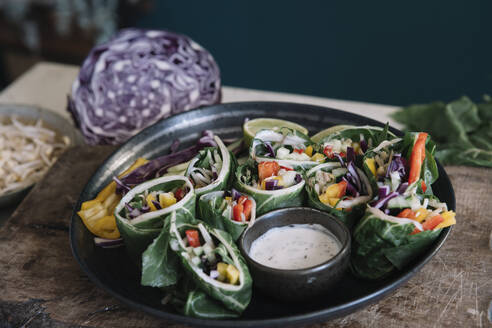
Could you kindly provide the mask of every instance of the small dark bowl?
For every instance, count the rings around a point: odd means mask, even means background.
[[[310,299],[325,293],[342,277],[349,265],[351,242],[350,232],[343,223],[331,215],[312,208],[300,207],[293,207],[276,210],[259,217],[253,226],[245,231],[239,241],[239,247],[248,264],[255,286],[270,296],[281,301],[295,302]],[[248,255],[253,241],[272,228],[286,226],[291,224],[320,224],[329,230],[338,240],[342,247],[338,254],[331,259],[316,266],[304,269],[287,270],[270,268],[255,261]]]

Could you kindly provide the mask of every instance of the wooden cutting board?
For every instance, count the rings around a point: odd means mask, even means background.
[[[0,327],[155,327],[183,327],[128,308],[90,282],[73,257],[70,249],[68,231],[72,209],[83,187],[95,170],[114,149],[113,147],[99,147],[79,146],[68,150],[51,169],[43,181],[37,184],[11,217],[0,228]],[[492,170],[481,168],[457,167],[446,167],[456,193],[458,223],[440,252],[414,277],[390,296],[375,304],[345,317],[310,327],[382,327],[386,328],[415,327],[487,327],[492,325],[487,316],[489,304],[492,299],[492,251],[489,247],[489,238],[492,227]]]

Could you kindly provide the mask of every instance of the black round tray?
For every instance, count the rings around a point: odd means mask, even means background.
[[[378,281],[369,281],[358,279],[348,273],[329,294],[311,301],[297,304],[281,303],[254,289],[251,303],[240,318],[232,320],[205,320],[183,316],[177,313],[171,307],[160,304],[163,294],[156,288],[144,287],[139,284],[140,279],[139,271],[128,258],[124,248],[114,249],[102,249],[94,245],[93,236],[85,227],[76,213],[82,202],[94,198],[98,191],[108,183],[116,172],[121,172],[139,157],[151,158],[168,153],[173,139],[180,138],[182,148],[190,145],[196,141],[203,130],[210,129],[224,138],[238,137],[242,135],[242,125],[245,118],[272,117],[296,122],[308,128],[311,135],[330,126],[339,124],[370,125],[382,126],[384,124],[365,117],[333,109],[303,104],[271,102],[242,102],[217,105],[198,109],[176,115],[147,128],[124,144],[103,163],[88,182],[80,196],[71,219],[70,234],[70,242],[74,256],[82,268],[93,282],[113,295],[118,299],[132,307],[162,318],[191,325],[215,327],[255,327],[262,326],[266,327],[302,324],[324,321],[353,312],[378,300],[405,282],[414,275],[427,263],[443,244],[451,229],[444,229],[437,240],[417,259],[408,265],[404,270],[396,272],[386,279]],[[455,210],[455,199],[453,189],[447,174],[438,162],[439,178],[433,186],[434,193],[452,209]],[[401,131],[390,129],[395,133],[401,135]]]

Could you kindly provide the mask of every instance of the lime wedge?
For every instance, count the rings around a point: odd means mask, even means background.
[[[304,127],[298,124],[288,121],[280,119],[266,118],[258,118],[247,121],[243,125],[244,141],[249,148],[253,139],[257,132],[264,129],[278,130],[283,127],[286,127],[291,129],[296,130],[308,136],[308,130]]]
[[[336,125],[321,131],[311,137],[311,140],[316,143],[318,143],[324,138],[327,136],[336,132],[344,130],[348,128],[352,128],[354,126],[348,125]]]

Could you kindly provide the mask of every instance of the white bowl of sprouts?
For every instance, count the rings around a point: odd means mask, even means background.
[[[13,205],[19,202],[36,182],[40,181],[49,169],[53,165],[64,150],[71,145],[80,144],[82,139],[80,135],[69,121],[61,116],[51,111],[30,106],[1,104],[0,109],[0,208]]]

